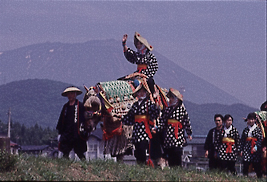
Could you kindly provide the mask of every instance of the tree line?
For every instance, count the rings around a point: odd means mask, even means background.
[[[43,128],[36,123],[34,126],[27,127],[23,124],[21,124],[18,122],[11,122],[10,136],[10,140],[20,145],[51,145],[52,141],[57,138],[57,130],[55,129],[50,129],[49,127]],[[3,123],[0,119],[0,134],[6,134],[7,136],[8,130],[8,123]]]

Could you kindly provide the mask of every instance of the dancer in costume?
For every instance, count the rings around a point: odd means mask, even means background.
[[[220,139],[222,143],[219,149],[219,156],[221,160],[222,164],[222,169],[230,171],[233,175],[236,175],[237,173],[235,168],[235,164],[237,159],[237,156],[240,155],[240,139],[238,131],[233,125],[233,118],[231,115],[227,114],[228,115],[225,115],[223,120],[224,124]]]
[[[183,146],[185,142],[184,130],[187,133],[189,140],[192,140],[192,131],[189,117],[185,107],[183,103],[183,98],[179,91],[175,89],[171,88],[170,88],[168,94],[167,92],[167,96],[169,99],[169,106],[165,108],[162,112],[162,116],[160,117],[159,124],[159,128],[158,130],[163,132],[163,136],[164,138],[163,140],[164,156],[167,156],[167,159],[170,167],[181,166],[182,164],[182,160]]]
[[[256,122],[256,114],[254,113],[249,113],[245,121],[247,121],[247,126],[243,131],[241,139],[241,154],[243,158],[243,174],[244,176],[248,176],[249,165],[252,164],[253,167],[256,173],[258,178],[262,177],[261,165],[262,149],[262,132],[255,122]]]
[[[131,108],[127,114],[122,117],[122,123],[128,125],[133,125],[132,142],[135,146],[134,155],[136,158],[137,164],[145,164],[146,162],[146,151],[149,151],[149,142],[152,137],[152,130],[156,125],[156,119],[158,118],[160,110],[153,102],[149,100],[148,95],[148,90],[144,86],[142,82],[141,83],[136,89],[133,94],[134,97],[138,96],[138,101],[134,102]]]
[[[157,71],[158,69],[158,63],[156,57],[149,51],[153,51],[153,47],[148,43],[146,39],[141,36],[138,32],[135,32],[134,39],[134,44],[137,50],[137,51],[132,50],[131,48],[127,47],[126,43],[128,35],[127,34],[123,35],[122,41],[123,51],[126,58],[130,63],[137,64],[137,70],[134,72],[138,72],[143,74],[147,76],[147,83],[152,94],[155,92],[154,87],[155,83],[153,77]],[[134,80],[135,86],[139,86],[137,80]]]

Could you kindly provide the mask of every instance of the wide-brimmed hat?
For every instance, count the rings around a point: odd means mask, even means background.
[[[244,119],[245,123],[248,119],[256,119],[256,113],[252,112],[253,113],[250,113],[246,116],[248,117]]]
[[[135,38],[143,44],[144,44],[145,47],[150,51],[154,50],[153,49],[153,47],[149,44],[147,40],[141,36],[138,32],[135,32],[134,38]]]
[[[132,95],[135,97],[136,97],[138,92],[143,88],[146,90],[147,94],[148,95],[150,91],[144,86],[142,82],[138,85],[138,86],[134,91]]]
[[[66,97],[68,92],[76,92],[77,96],[78,95],[82,94],[82,92],[79,88],[72,86],[67,88],[62,92],[62,94],[61,95],[65,97]]]
[[[170,95],[172,94],[178,98],[179,100],[183,101],[183,95],[177,90],[173,88],[170,88],[169,91],[166,96],[168,97],[172,96]]]

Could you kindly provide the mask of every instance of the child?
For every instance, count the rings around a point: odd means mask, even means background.
[[[221,145],[219,149],[219,156],[221,160],[222,165],[222,169],[226,169],[230,171],[233,175],[236,175],[237,171],[236,173],[235,165],[237,158],[238,153],[239,155],[240,149],[240,139],[238,131],[232,124],[233,120],[233,118],[231,115],[227,114],[228,115],[225,115],[223,119],[224,125],[221,135]]]
[[[261,129],[257,126],[256,121],[256,113],[249,113],[245,121],[247,121],[247,126],[243,131],[241,139],[241,154],[243,158],[243,175],[248,177],[248,172],[249,166],[251,163],[256,173],[258,178],[262,178],[261,163],[261,150],[262,134]]]

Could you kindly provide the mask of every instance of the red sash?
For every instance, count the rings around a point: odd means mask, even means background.
[[[142,123],[140,122],[144,122],[145,128],[146,133],[147,133],[149,138],[151,139],[152,137],[150,130],[149,125],[154,125],[154,122],[153,122],[148,119],[150,118],[145,115],[135,115],[135,122]]]
[[[257,138],[252,137],[248,137],[247,136],[246,141],[251,141],[251,154],[253,154],[253,148],[254,148],[256,144]]]
[[[222,143],[226,143],[227,147],[226,149],[226,153],[232,153],[232,145],[236,144],[235,143],[235,140],[231,138],[225,137],[224,137],[222,141]]]
[[[182,129],[183,128],[181,122],[177,121],[179,120],[172,119],[168,119],[168,124],[171,124],[173,128],[174,126],[175,130],[174,133],[175,131],[175,136],[177,140],[178,138],[178,129]]]
[[[147,69],[147,65],[145,64],[138,64],[137,67],[138,72],[141,73],[142,70],[146,70]]]
[[[109,135],[104,128],[103,133],[103,138],[105,141],[110,139],[111,138],[115,135],[121,135],[122,133],[123,128],[122,130],[122,123],[118,128],[114,129]]]

